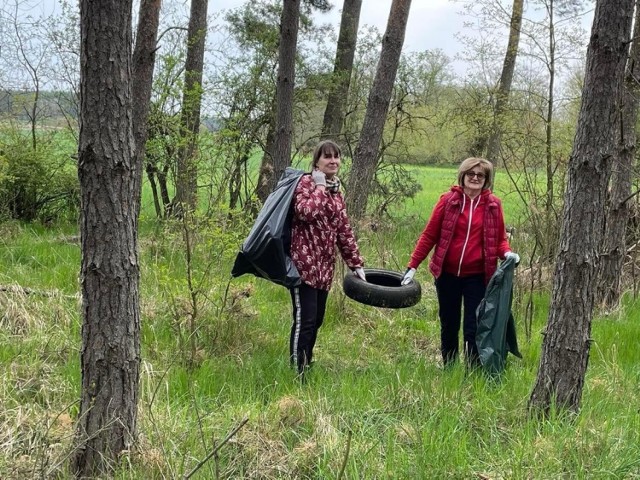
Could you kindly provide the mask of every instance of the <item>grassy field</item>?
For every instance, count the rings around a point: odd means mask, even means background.
[[[556,414],[545,420],[531,419],[525,407],[535,380],[549,295],[544,289],[536,294],[533,333],[529,339],[522,330],[520,300],[515,311],[523,360],[512,358],[501,381],[490,380],[478,373],[467,374],[461,365],[445,372],[440,366],[437,309],[432,281],[425,264],[416,275],[423,287],[423,299],[416,307],[393,311],[364,306],[345,297],[337,280],[330,296],[326,321],[319,334],[315,364],[305,384],[298,382],[288,364],[289,298],[285,289],[249,276],[231,280],[228,272],[247,227],[229,226],[222,220],[201,225],[193,274],[201,289],[198,318],[190,324],[181,232],[157,224],[144,214],[141,231],[142,365],[138,449],[125,455],[115,478],[130,479],[183,478],[236,427],[247,421],[192,478],[303,479],[640,479],[640,349],[640,301],[626,297],[622,308],[610,316],[593,319],[592,347],[581,412],[576,416]],[[48,227],[7,223],[0,226],[0,310],[0,357],[2,364],[0,394],[0,479],[68,478],[65,468],[78,411],[80,327],[78,285],[80,251],[75,225]],[[455,181],[455,169],[420,169],[424,191],[395,214],[398,220],[377,225],[360,224],[360,243],[368,265],[402,270],[438,196]],[[513,196],[503,196],[508,223],[520,207]],[[508,189],[498,176],[496,190]]]

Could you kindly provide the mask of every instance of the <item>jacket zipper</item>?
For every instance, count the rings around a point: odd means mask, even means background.
[[[469,216],[467,231],[466,237],[463,246],[460,258],[458,271],[457,276],[459,277],[461,273],[461,267],[464,256],[469,239],[471,226],[473,217],[473,211],[477,206],[480,200],[480,196],[478,196],[475,207],[474,208],[472,199],[469,208],[470,211]],[[466,201],[466,195],[463,194],[463,204],[461,213],[463,213],[465,207]]]

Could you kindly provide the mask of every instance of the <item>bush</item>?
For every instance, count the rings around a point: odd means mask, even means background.
[[[0,216],[17,220],[50,222],[63,218],[74,218],[79,210],[79,187],[76,164],[69,155],[69,150],[61,147],[61,138],[55,134],[47,134],[46,138],[39,139],[35,150],[29,137],[15,129],[0,131],[0,212]]]

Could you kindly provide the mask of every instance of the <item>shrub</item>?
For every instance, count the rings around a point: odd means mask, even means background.
[[[0,213],[2,217],[25,221],[39,220],[45,222],[50,222],[62,218],[72,218],[77,215],[79,208],[79,186],[75,162],[70,157],[68,149],[62,148],[61,138],[55,134],[46,134],[46,138],[40,139],[35,150],[28,137],[16,129],[6,129],[0,133]]]

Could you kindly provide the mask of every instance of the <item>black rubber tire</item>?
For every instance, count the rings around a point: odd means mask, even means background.
[[[350,298],[360,303],[372,306],[393,309],[410,307],[415,305],[420,301],[421,295],[421,289],[420,285],[417,281],[413,280],[407,285],[401,285],[401,281],[404,275],[399,272],[381,269],[365,268],[366,283],[350,272],[346,275],[343,281],[343,289],[345,294]]]

